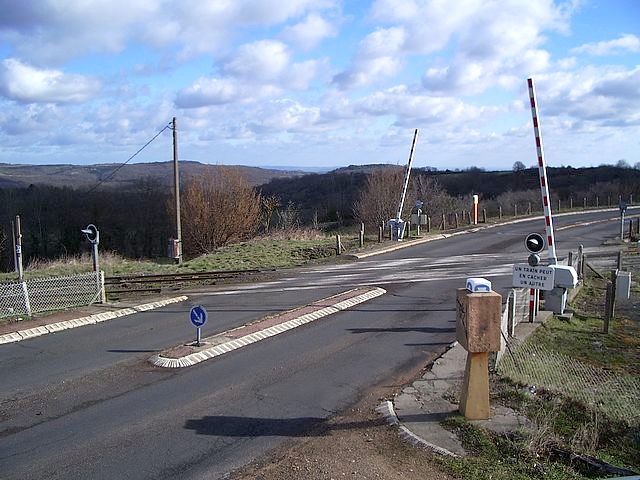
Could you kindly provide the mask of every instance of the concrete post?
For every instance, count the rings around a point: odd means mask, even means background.
[[[430,233],[431,231],[431,217],[429,216],[427,216],[427,232]]]
[[[379,226],[378,231],[378,243],[382,243],[383,239],[383,227],[381,226]]]
[[[583,197],[583,208],[586,209],[587,207],[587,201],[586,197]]]
[[[501,344],[500,338],[502,297],[495,292],[474,293],[464,289],[458,289],[457,293],[456,324],[456,335],[461,346],[467,350],[467,357],[465,373],[459,407],[460,412],[468,419],[475,420],[490,418],[488,363],[488,352],[499,351]]]
[[[341,255],[342,251],[342,248],[341,239],[340,235],[336,235],[336,249],[337,255]]]
[[[517,217],[518,215],[518,213],[517,204],[514,204],[514,217]]]
[[[503,207],[499,206],[499,218],[501,221],[502,217],[502,208]]]
[[[457,212],[456,211],[454,215],[455,223],[455,227],[456,229],[459,228],[459,217]]]
[[[574,198],[570,197],[570,209],[573,209],[573,199]]]
[[[482,211],[482,221],[485,225],[487,222],[487,212],[485,208],[483,208]]]

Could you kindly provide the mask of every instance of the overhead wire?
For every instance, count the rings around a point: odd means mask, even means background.
[[[94,191],[104,183],[111,179],[117,172],[127,164],[140,153],[148,146],[158,137],[166,130],[172,128],[172,122],[169,122],[147,142],[141,147],[123,163],[117,167],[106,177],[101,180],[94,186],[85,193],[91,193]]]

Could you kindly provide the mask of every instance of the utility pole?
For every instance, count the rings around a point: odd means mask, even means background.
[[[172,121],[173,139],[173,153],[174,175],[175,211],[176,211],[176,237],[178,244],[178,255],[177,260],[178,264],[182,264],[182,249],[181,228],[180,205],[180,192],[178,160],[177,130],[176,123],[176,117],[173,117]]]

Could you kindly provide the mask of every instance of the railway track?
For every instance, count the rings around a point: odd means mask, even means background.
[[[264,272],[267,270],[253,269],[245,270],[228,270],[186,273],[170,274],[126,275],[105,277],[105,288],[107,296],[114,298],[129,294],[160,293],[164,287],[180,285],[187,283],[199,283],[214,284],[218,281]]]

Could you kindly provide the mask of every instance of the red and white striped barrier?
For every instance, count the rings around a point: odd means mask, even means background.
[[[528,84],[533,122],[537,152],[540,181],[540,183],[545,217],[549,264],[557,265],[557,258],[555,248],[553,224],[551,209],[549,198],[550,197],[546,172],[546,161],[545,163],[540,125],[537,108],[534,82],[532,78],[528,78]]]

